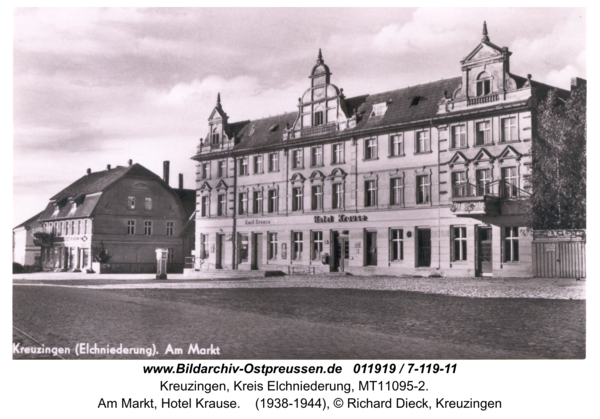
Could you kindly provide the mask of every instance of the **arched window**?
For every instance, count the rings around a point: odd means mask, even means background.
[[[212,144],[215,145],[219,144],[219,134],[217,130],[217,128],[216,126],[213,130],[211,138],[212,138]]]
[[[491,93],[491,79],[486,71],[478,75],[476,87],[477,88],[477,92],[476,93],[478,97],[487,95]]]

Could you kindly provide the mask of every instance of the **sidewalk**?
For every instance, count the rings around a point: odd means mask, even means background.
[[[70,273],[38,273],[13,275],[13,284],[26,286],[47,285],[52,286],[103,289],[186,289],[229,288],[323,288],[358,289],[388,291],[408,291],[476,298],[525,298],[586,300],[586,282],[568,278],[429,278],[416,277],[358,276],[301,275],[270,277],[264,277],[261,272],[223,272],[216,273],[204,273],[191,276],[180,274],[168,274],[168,280],[156,280],[154,274],[92,274]]]

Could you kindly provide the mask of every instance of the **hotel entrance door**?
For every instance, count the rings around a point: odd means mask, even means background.
[[[479,227],[478,230],[478,244],[477,248],[478,254],[478,261],[477,265],[478,276],[492,276],[493,269],[492,266],[492,229],[488,227]]]
[[[215,268],[218,269],[223,269],[222,262],[224,255],[224,242],[225,242],[223,234],[217,234],[216,237],[216,255]]]
[[[332,231],[332,255],[331,272],[344,272],[348,270],[349,264],[349,236],[341,234],[336,231]]]

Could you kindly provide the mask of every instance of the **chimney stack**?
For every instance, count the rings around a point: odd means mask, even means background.
[[[91,168],[88,168],[87,171],[87,175],[90,175],[91,173]]]
[[[179,190],[182,190],[183,188],[183,174],[180,173],[179,176]]]
[[[164,161],[163,164],[163,179],[166,184],[169,185],[169,168],[170,162],[168,161]]]
[[[128,166],[131,166],[132,164],[132,159],[129,159],[128,162]]]
[[[587,84],[587,81],[578,77],[575,77],[571,78],[571,91],[572,91],[579,87]]]
[[[111,170],[111,166],[109,163],[107,166],[107,170]]]

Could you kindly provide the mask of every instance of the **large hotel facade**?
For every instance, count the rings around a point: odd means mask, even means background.
[[[219,97],[208,121],[208,135],[201,140],[194,158],[197,162],[196,269],[258,269],[291,271],[344,272],[363,274],[470,276],[532,276],[532,238],[525,225],[522,203],[526,199],[531,165],[530,145],[536,129],[535,108],[551,87],[510,72],[510,51],[491,43],[484,23],[483,39],[460,63],[459,77],[382,93],[347,98],[342,90],[332,83],[330,70],[320,52],[309,76],[306,90],[298,100],[296,112],[252,121],[230,122]]]

